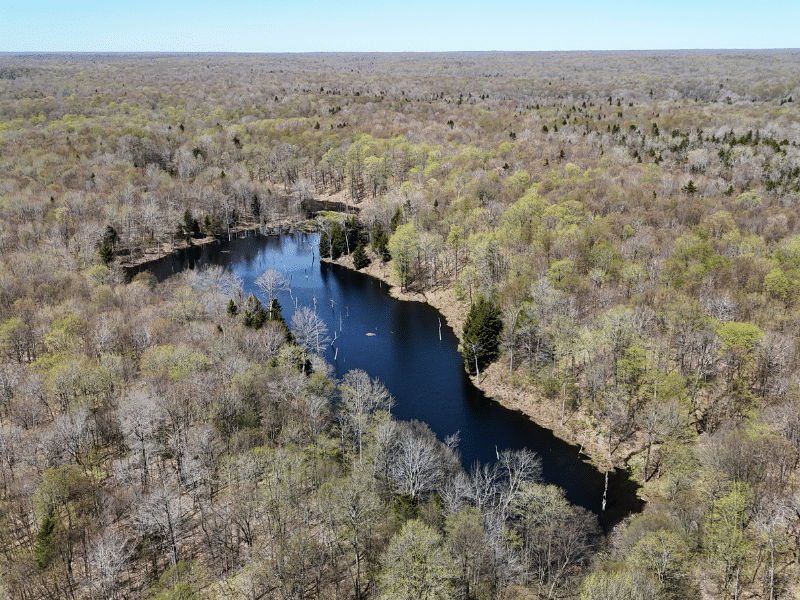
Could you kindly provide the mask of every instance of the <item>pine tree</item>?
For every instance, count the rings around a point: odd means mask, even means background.
[[[331,258],[334,260],[338,259],[341,255],[346,253],[347,243],[344,232],[338,223],[333,225],[331,233]]]
[[[499,349],[500,335],[502,331],[501,310],[491,302],[481,298],[472,307],[464,325],[462,341],[462,352],[465,362],[465,368],[468,373],[479,376],[479,371],[498,357]]]
[[[114,254],[112,247],[108,239],[104,239],[104,240],[98,251],[99,256],[104,265],[107,265],[113,260]]]
[[[282,308],[277,299],[273,299],[271,310],[268,313],[268,320],[274,322],[280,323],[283,327],[287,343],[288,342],[294,342],[294,338],[287,323],[282,315]]]
[[[269,316],[268,312],[264,309],[260,300],[255,295],[251,294],[248,298],[243,317],[243,322],[246,327],[256,329],[260,329],[267,320]]]
[[[391,230],[393,234],[402,223],[403,219],[403,215],[402,208],[398,207],[391,219]]]
[[[55,528],[56,522],[53,517],[48,516],[43,519],[41,527],[36,537],[36,541],[34,547],[34,563],[38,569],[43,570],[47,568],[52,561],[55,551],[51,539]]]
[[[183,233],[187,240],[193,237],[198,237],[200,233],[200,229],[198,221],[192,217],[191,213],[188,208],[184,213],[183,222]]]
[[[221,223],[218,219],[212,218],[209,214],[205,214],[203,222],[203,230],[205,234],[211,236],[216,235],[219,231],[221,227]],[[195,235],[199,235],[199,225],[198,227],[197,234]]]
[[[320,236],[319,247],[320,258],[330,258],[330,244],[328,234],[323,230]]]
[[[114,227],[107,225],[104,232],[103,239],[104,243],[108,242],[112,249],[113,249],[118,239],[118,234]]]
[[[363,245],[359,244],[356,248],[352,255],[353,259],[354,267],[359,270],[369,265],[370,261],[364,249]]]
[[[388,237],[384,231],[380,223],[377,223],[373,236],[372,247],[374,252],[381,258],[382,262],[387,262],[390,260],[391,256],[388,250]]]
[[[349,216],[346,221],[346,233],[348,246],[351,250],[351,254],[357,246],[365,243],[365,228],[357,216]]]

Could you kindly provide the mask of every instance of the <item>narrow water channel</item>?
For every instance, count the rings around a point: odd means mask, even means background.
[[[253,282],[265,269],[277,269],[290,281],[291,292],[282,293],[279,298],[286,321],[290,323],[296,306],[314,308],[325,321],[333,344],[328,347],[326,358],[333,365],[337,379],[352,369],[362,369],[385,384],[397,401],[392,413],[401,420],[415,419],[427,423],[440,439],[459,431],[462,462],[467,471],[475,461],[494,462],[497,450],[528,447],[543,458],[543,479],[565,489],[569,501],[595,512],[606,530],[630,513],[641,511],[642,503],[636,495],[637,486],[623,470],[610,473],[606,510],[601,511],[605,477],[580,455],[579,448],[561,440],[520,413],[506,409],[475,388],[465,373],[456,335],[436,310],[427,304],[398,301],[390,296],[386,285],[379,280],[339,266],[320,262],[318,254],[318,235],[288,233],[280,236],[251,235],[234,241],[196,247],[142,266],[161,280],[184,269],[208,263],[229,267],[243,280],[245,293],[261,294]]]

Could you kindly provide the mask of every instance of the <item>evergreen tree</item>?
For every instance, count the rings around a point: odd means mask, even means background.
[[[43,570],[49,566],[54,556],[55,550],[51,542],[51,538],[55,529],[56,521],[52,516],[48,516],[43,519],[41,527],[36,537],[36,541],[34,547],[34,563],[38,569]]]
[[[104,239],[104,240],[98,251],[99,256],[104,265],[107,265],[113,260],[114,254],[111,244],[108,239]]]
[[[353,259],[354,267],[359,270],[369,265],[370,261],[364,249],[363,245],[359,244],[356,248],[352,255]]]
[[[402,223],[403,219],[403,215],[402,208],[398,207],[391,219],[390,226],[391,224],[391,230],[393,234]]]
[[[237,316],[238,312],[238,308],[233,299],[230,299],[230,300],[227,307],[227,313],[230,317],[234,317]]]
[[[108,242],[112,249],[113,249],[118,239],[118,234],[114,227],[107,225],[104,232],[103,239],[103,243]]]
[[[388,250],[388,237],[384,231],[380,223],[377,223],[373,236],[372,246],[375,253],[381,258],[382,262],[387,262],[392,258]]]
[[[282,314],[282,308],[277,299],[273,299],[272,306],[268,314],[268,320],[274,322],[280,323],[284,330],[287,343],[288,342],[294,342],[294,338]]]
[[[319,247],[320,258],[329,258],[331,254],[330,253],[330,243],[328,234],[323,230],[320,236]]]
[[[351,216],[347,218],[346,225],[346,233],[348,246],[351,250],[351,252],[360,245],[364,244],[366,240],[365,232],[365,228],[357,216]]]
[[[200,233],[200,226],[198,221],[192,217],[191,213],[188,208],[184,213],[182,226],[180,231],[187,241],[194,237],[199,237]]]
[[[206,234],[211,236],[216,235],[220,232],[222,225],[221,220],[214,218],[207,213],[204,217],[203,225],[203,229]],[[199,236],[199,224],[197,230],[195,234]]]
[[[397,524],[401,526],[410,520],[418,519],[420,510],[417,502],[409,493],[403,493],[398,495],[392,508],[392,513]]]
[[[346,254],[347,243],[344,232],[338,223],[333,225],[331,233],[331,258],[334,260],[338,259],[342,254]]]
[[[468,373],[479,376],[480,370],[497,358],[499,351],[500,335],[502,330],[501,311],[491,302],[481,298],[472,307],[464,325],[462,341],[462,352],[465,362],[465,368]]]
[[[245,326],[255,329],[260,329],[267,320],[269,316],[268,312],[264,309],[260,300],[255,295],[251,294],[248,298],[243,317],[243,322]]]

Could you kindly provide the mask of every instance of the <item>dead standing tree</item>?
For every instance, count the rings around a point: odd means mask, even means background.
[[[268,269],[256,278],[255,283],[268,297],[268,312],[272,312],[273,306],[273,302],[281,291],[285,291],[289,289],[289,283],[283,275],[274,269]]]

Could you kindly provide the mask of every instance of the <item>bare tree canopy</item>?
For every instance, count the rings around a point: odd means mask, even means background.
[[[723,51],[249,55],[1,54],[0,68],[0,598],[309,598],[452,597],[463,598],[786,598],[800,595],[800,392],[800,113],[800,64],[796,50]],[[456,433],[442,442],[424,424],[393,419],[391,390],[365,372],[334,369],[324,361],[332,332],[316,310],[296,304],[290,330],[274,309],[291,276],[274,262],[249,262],[252,236],[270,235],[299,228],[329,273],[354,266],[407,295],[442,307],[439,342],[447,326],[460,335],[468,370],[487,396],[519,409],[576,446],[566,452],[608,473],[608,487],[586,493],[604,506],[605,541],[598,538],[595,519],[541,479],[542,461],[530,451],[495,449],[497,460],[463,470]],[[262,303],[230,268],[233,237],[240,237]],[[643,513],[623,518],[618,496],[638,493],[615,482],[624,471],[642,485]],[[438,571],[422,572],[420,557],[435,560]],[[476,329],[473,321],[489,307],[491,319]]]
[[[275,300],[280,292],[289,289],[289,282],[281,273],[273,269],[268,269],[262,273],[256,278],[255,283],[267,296],[268,304],[271,308],[273,300]]]
[[[294,313],[291,322],[291,330],[294,335],[298,345],[306,352],[322,353],[324,347],[330,340],[327,327],[324,322],[313,309],[306,307],[302,307]]]

